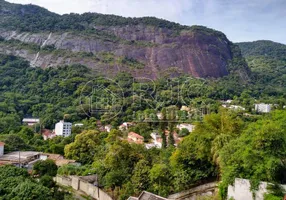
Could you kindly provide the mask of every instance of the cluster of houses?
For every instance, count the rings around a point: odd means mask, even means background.
[[[163,140],[162,135],[157,132],[152,132],[150,135],[152,139],[149,142],[145,143],[144,137],[134,132],[129,132],[128,135],[127,141],[130,143],[140,144],[144,144],[147,149],[156,148],[162,148],[163,142]],[[174,142],[176,143],[173,145],[177,146],[178,144],[183,138],[178,136],[177,132],[170,133],[170,131],[166,130],[164,132],[166,139],[167,144],[169,143],[168,139],[171,133],[172,135],[173,133]],[[195,126],[191,124],[178,124],[177,127],[178,130],[186,129],[191,133],[194,129]],[[129,123],[125,123],[123,124],[127,124]],[[123,130],[127,130],[129,129],[125,129]]]
[[[45,140],[50,139],[51,139],[57,136],[68,137],[71,135],[72,125],[73,124],[69,122],[65,122],[64,120],[61,120],[61,121],[55,124],[55,128],[53,131],[46,129],[41,130],[41,132]],[[40,124],[40,119],[36,118],[24,118],[22,121],[23,123],[28,125],[29,126],[33,126],[37,124]],[[74,126],[81,126],[81,124],[77,124]]]
[[[272,108],[277,105],[268,104],[262,103],[258,103],[260,104],[254,104],[254,111],[258,113],[270,113]],[[240,111],[244,111],[247,110],[243,107],[238,105],[232,105],[233,101],[234,100],[227,100],[225,101],[221,101],[222,105],[222,107],[228,108],[232,110]]]

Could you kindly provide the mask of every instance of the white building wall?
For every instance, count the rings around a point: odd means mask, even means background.
[[[0,156],[3,156],[4,154],[4,146],[0,146]]]
[[[265,199],[263,197],[266,192],[267,194],[267,183],[265,182],[261,182],[258,189],[255,193],[255,198],[253,198],[253,194],[250,190],[251,185],[249,180],[245,179],[236,178],[233,187],[232,185],[228,186],[228,195],[227,199],[231,199],[232,198],[236,200],[261,200]],[[286,187],[285,185],[282,185],[282,187]]]
[[[72,123],[61,121],[55,125],[55,132],[57,136],[67,137],[71,135],[71,133]]]
[[[269,113],[271,110],[271,105],[269,104],[255,104],[255,110],[258,112],[265,113]]]

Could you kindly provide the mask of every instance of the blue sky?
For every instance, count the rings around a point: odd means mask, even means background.
[[[230,40],[235,42],[250,41],[265,39],[274,41],[286,44],[286,0],[71,0],[7,0],[10,2],[27,4],[30,3],[42,6],[54,12],[61,14],[73,12],[75,13],[96,12],[106,14],[113,14],[130,17],[154,16],[187,25],[203,25],[224,32]]]

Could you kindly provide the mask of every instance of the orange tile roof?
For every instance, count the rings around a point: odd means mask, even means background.
[[[61,159],[63,160],[56,160],[56,162],[55,162],[57,166],[61,166],[66,165],[71,163],[75,163],[77,161],[73,160]]]
[[[6,144],[4,142],[0,142],[0,146],[4,146]]]
[[[128,135],[128,136],[132,136],[137,138],[139,139],[143,139],[145,138],[140,135],[134,132],[130,132]]]

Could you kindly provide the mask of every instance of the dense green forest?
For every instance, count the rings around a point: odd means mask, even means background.
[[[33,178],[27,171],[28,170],[20,168],[13,166],[0,166],[0,199],[3,200],[19,199],[34,200],[47,200],[70,199],[73,197],[66,192],[63,192],[63,189],[59,190],[59,188],[54,182],[52,178],[55,174],[57,169],[56,165],[54,163],[48,164],[52,161],[44,161],[41,163],[35,163],[35,173],[44,172],[40,169],[40,165],[46,168],[46,172],[39,174],[37,179]],[[49,167],[55,166],[55,170],[49,169]]]
[[[100,85],[105,87],[117,95],[118,99],[113,105],[109,104],[105,105],[107,96],[102,95],[102,99],[98,98],[96,94],[92,94],[97,100],[94,107],[98,106],[104,108],[112,108],[116,110],[122,109],[115,118],[114,118],[103,123],[111,123],[116,126],[125,121],[129,121],[133,119],[134,113],[139,114],[150,109],[156,111],[160,111],[165,107],[176,105],[178,111],[182,105],[190,106],[196,109],[201,109],[202,106],[211,105],[210,109],[215,112],[218,108],[219,104],[218,100],[233,99],[237,102],[251,111],[255,100],[259,100],[271,103],[276,103],[281,106],[285,104],[285,80],[282,75],[272,78],[273,84],[269,86],[263,82],[258,84],[252,83],[246,85],[236,83],[240,81],[231,76],[216,80],[210,80],[196,79],[188,77],[183,77],[172,79],[161,79],[151,83],[143,83],[133,79],[130,75],[122,73],[117,75],[112,81],[99,76],[94,72],[86,67],[77,65],[60,67],[56,69],[52,68],[44,69],[30,67],[29,63],[21,59],[11,56],[6,56],[2,55],[0,58],[0,81],[1,85],[0,106],[0,112],[2,119],[0,123],[0,133],[7,133],[17,131],[21,124],[22,117],[40,117],[45,128],[53,128],[54,124],[65,116],[67,120],[74,122],[83,120],[91,116],[103,121],[109,118],[107,113],[90,113],[90,107],[88,95],[92,92],[92,88],[87,83],[94,85]],[[273,76],[276,75],[272,73],[267,76]],[[157,88],[153,91],[149,88]]]
[[[272,88],[276,88],[278,86],[277,92],[279,90],[285,94],[286,78],[286,45],[269,41],[258,41],[254,42],[237,43],[241,50],[242,54],[246,59],[247,62],[253,73],[253,80],[258,84],[256,85],[261,85],[272,90]],[[276,91],[271,95],[276,96]]]
[[[126,73],[119,74],[112,80],[99,76],[90,69],[79,65],[75,65],[44,69],[30,67],[29,63],[17,57],[0,55],[0,89],[1,131],[0,140],[6,143],[5,151],[24,150],[34,150],[53,153],[58,153],[82,163],[82,167],[66,166],[59,169],[58,174],[71,174],[84,175],[95,173],[99,175],[101,184],[110,194],[119,199],[125,199],[131,195],[137,195],[144,189],[163,196],[186,189],[194,185],[216,179],[221,179],[221,198],[225,197],[226,186],[232,183],[235,177],[248,178],[252,180],[254,190],[259,181],[267,181],[275,183],[285,183],[283,172],[285,168],[283,162],[286,143],[285,132],[286,111],[274,111],[271,115],[259,116],[244,116],[242,112],[231,111],[220,108],[220,100],[233,99],[234,103],[245,107],[248,114],[256,114],[252,111],[254,102],[263,102],[277,104],[277,108],[281,110],[285,103],[285,81],[281,75],[277,76],[271,86],[254,78],[247,85],[243,85],[239,78],[232,76],[212,80],[196,79],[187,76],[171,79],[160,79],[153,82],[147,82],[136,80]],[[173,131],[174,123],[161,122],[155,117],[150,119],[149,116],[155,116],[159,110],[164,114],[166,119],[172,120],[174,115],[167,116],[168,111],[176,112],[180,120],[198,125],[192,134],[184,133],[184,139],[176,149],[172,143],[164,144],[162,149],[155,149],[147,150],[144,146],[131,144],[121,140],[128,134],[114,129],[109,133],[98,130],[97,121],[101,120],[102,124],[112,124],[114,128],[125,121],[137,121],[137,125],[129,129],[144,136],[147,141],[151,131],[155,130],[162,134],[165,129]],[[75,122],[83,122],[84,128],[74,128],[72,136],[65,138],[57,137],[51,140],[46,141],[37,133],[39,127],[30,128],[22,126],[21,119],[26,116],[41,117],[41,127],[52,128],[57,121],[64,118],[68,121]],[[110,117],[115,113],[91,113],[89,105],[90,96],[97,98],[94,107],[116,111],[116,116]],[[184,111],[180,111],[181,105],[187,105],[193,110],[205,114],[210,114],[203,117],[195,113],[186,119]],[[110,90],[119,100],[109,104],[109,94]],[[258,69],[251,74],[261,73]],[[276,76],[272,72],[269,76]],[[172,142],[172,137],[167,139]]]

